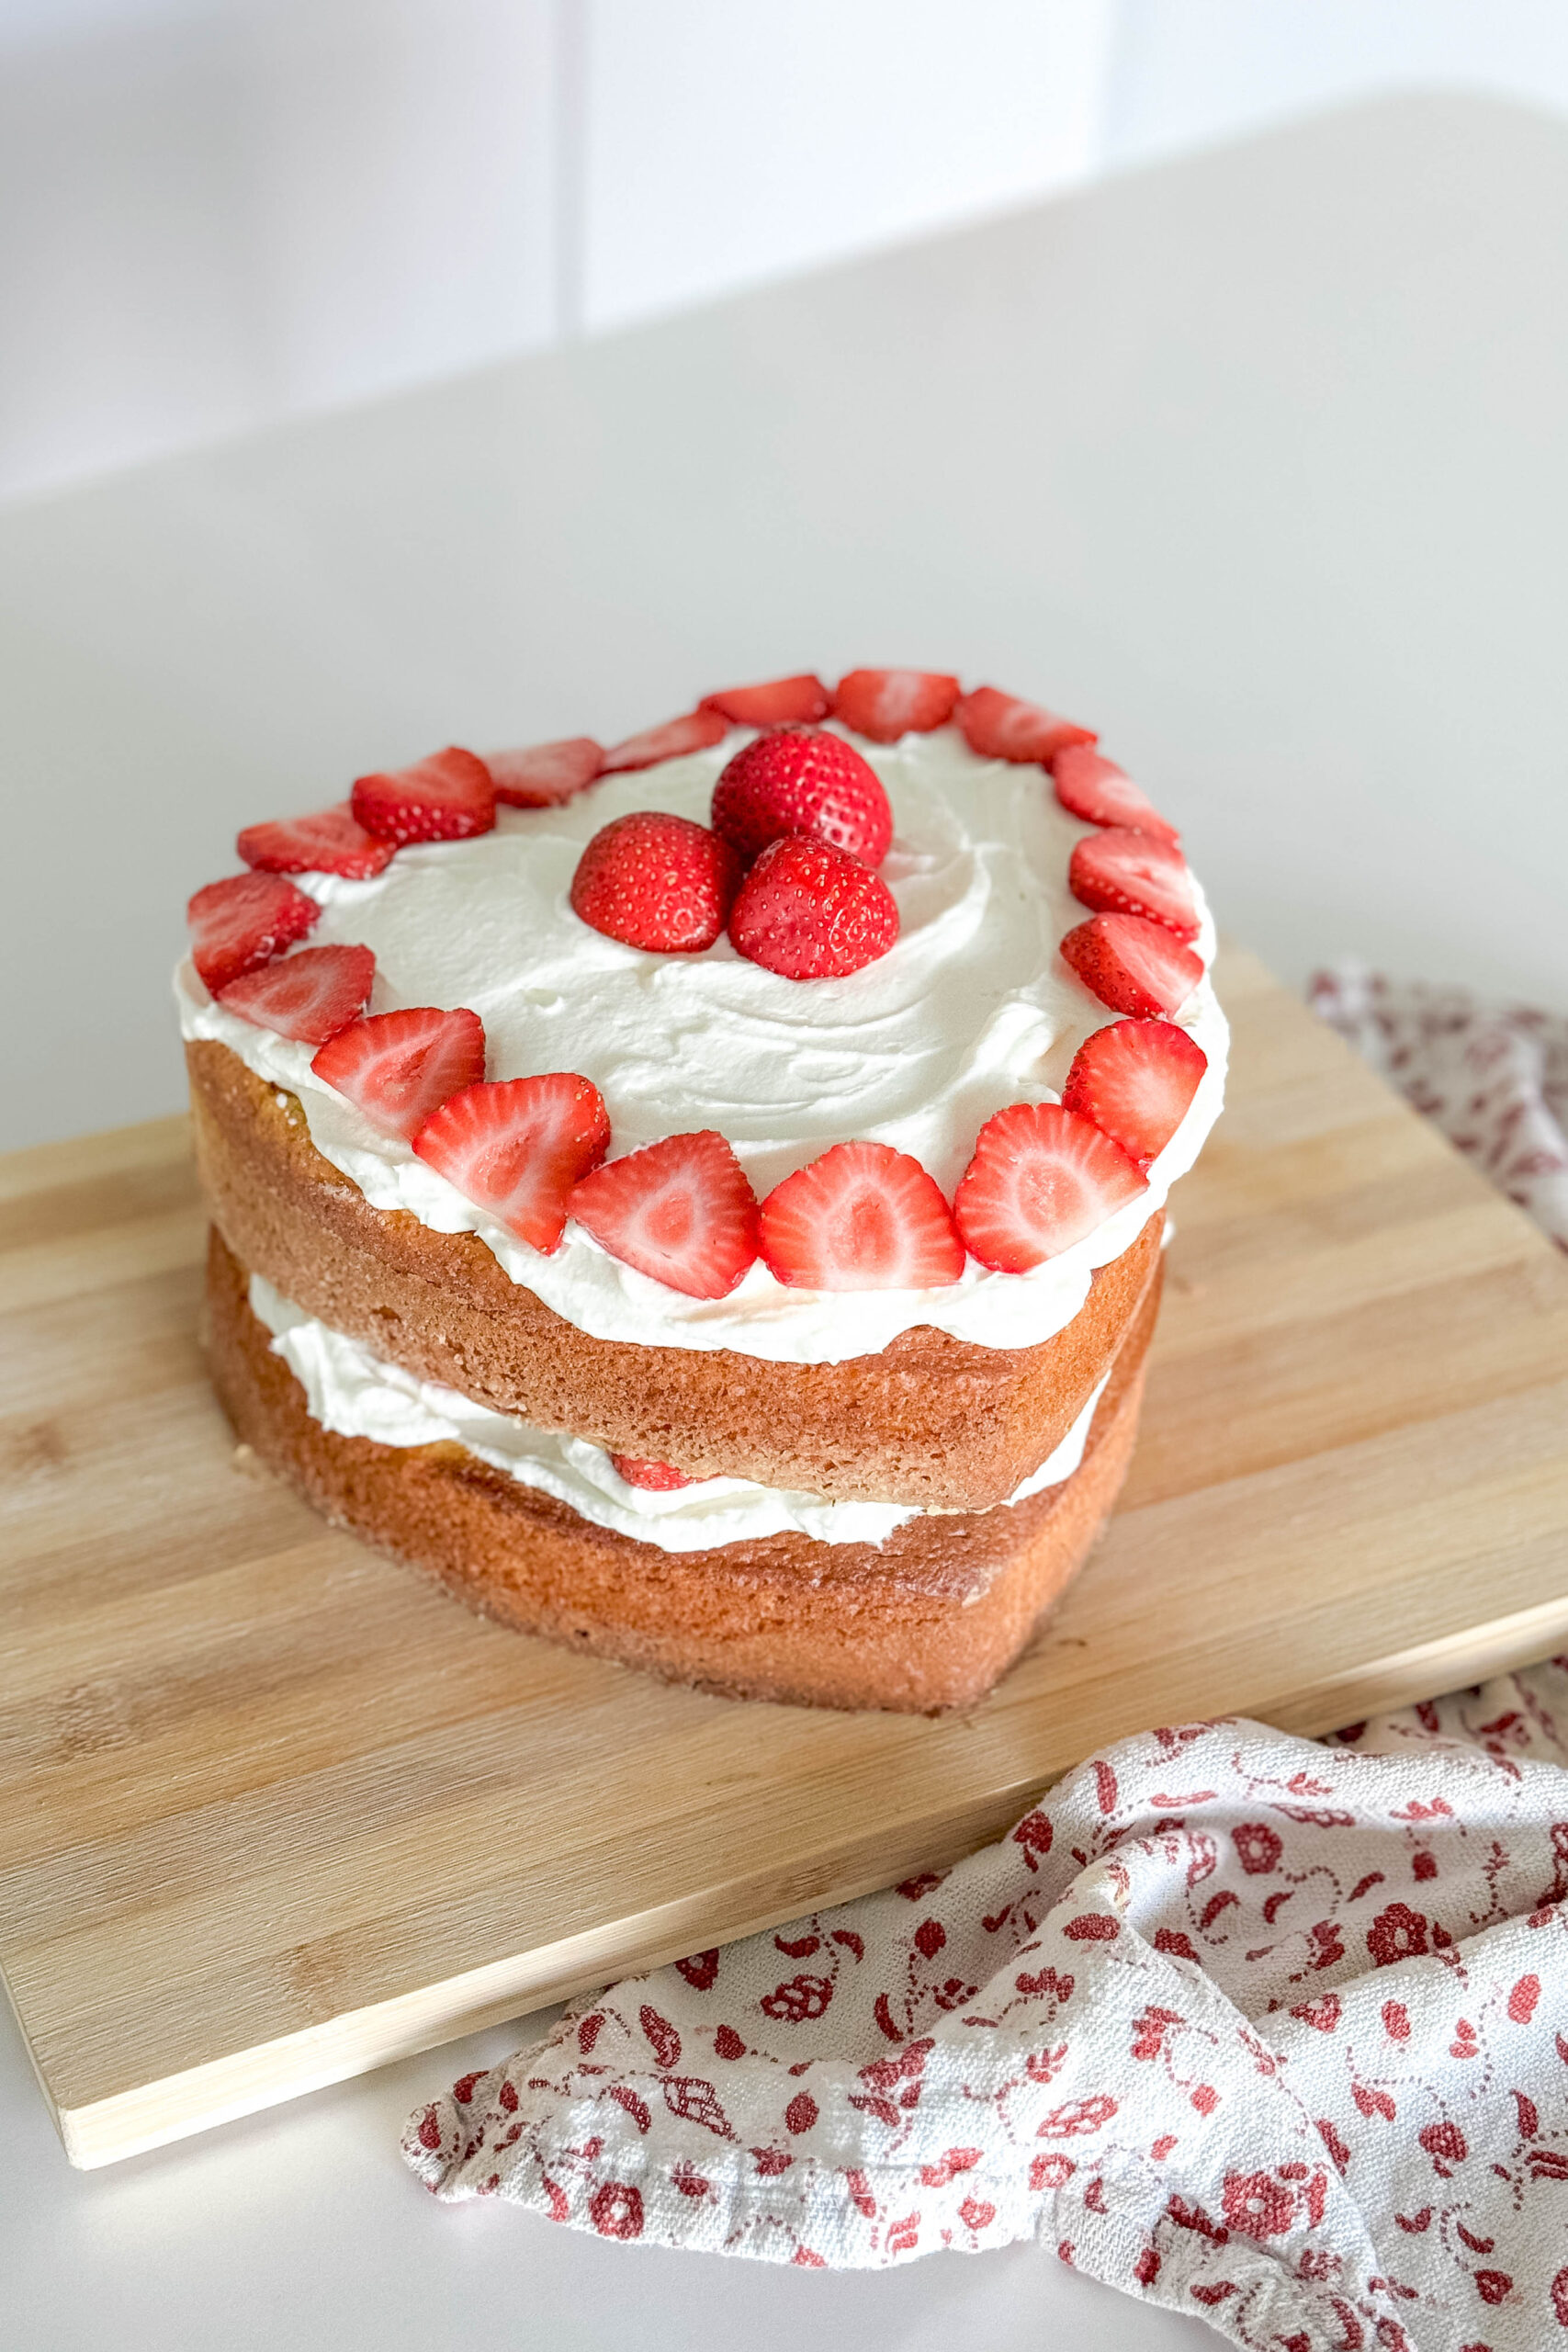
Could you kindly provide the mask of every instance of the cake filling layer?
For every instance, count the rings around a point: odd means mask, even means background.
[[[1058,941],[1085,914],[1066,880],[1073,844],[1093,830],[1061,808],[1042,769],[979,758],[951,726],[886,747],[852,738],[888,788],[896,837],[882,871],[897,904],[902,933],[887,955],[849,977],[803,984],[740,957],[726,937],[700,956],[649,954],[592,931],[571,911],[568,892],[584,845],[609,820],[637,808],[663,808],[705,822],[716,776],[750,734],[738,729],[711,750],[601,782],[561,808],[502,811],[493,833],[405,849],[372,881],[299,876],[323,909],[310,944],[362,942],[376,953],[373,1012],[420,1005],[471,1008],[484,1023],[491,1080],[575,1070],[604,1094],[615,1158],[667,1135],[713,1127],[728,1139],[759,1194],[838,1142],[867,1138],[914,1155],[950,1198],[984,1121],[1012,1102],[1056,1100],[1077,1048],[1108,1016],[1059,956]],[[1080,1242],[1025,1273],[994,1273],[972,1260],[951,1288],[820,1292],[781,1283],[760,1261],[724,1299],[691,1298],[615,1260],[574,1222],[549,1257],[522,1242],[310,1070],[312,1048],[251,1023],[213,1001],[187,961],[176,980],[184,1035],[221,1042],[264,1080],[299,1099],[315,1148],[380,1210],[407,1210],[432,1230],[479,1234],[506,1272],[576,1328],[602,1340],[743,1353],[782,1363],[836,1363],[879,1351],[902,1331],[929,1325],[971,1343],[1006,1350],[1039,1344],[1062,1330],[1085,1304],[1092,1272],[1121,1256],[1197,1156],[1222,1103],[1228,1031],[1207,977],[1175,1017],[1203,1048],[1209,1066],[1178,1131],[1149,1169],[1149,1188]],[[1213,927],[1195,887],[1205,966],[1213,953]]]
[[[891,1503],[832,1500],[818,1495],[773,1489],[743,1479],[714,1478],[662,1493],[632,1487],[619,1476],[607,1451],[584,1440],[538,1430],[376,1357],[359,1342],[302,1312],[261,1276],[250,1276],[251,1310],[273,1335],[271,1344],[303,1387],[310,1418],[331,1431],[397,1447],[456,1441],[498,1471],[552,1496],[593,1523],[671,1552],[694,1552],[791,1532],[829,1544],[880,1544],[912,1518],[952,1515]],[[1079,1467],[1107,1373],[1060,1446],[1007,1500],[1011,1504],[1066,1480]]]

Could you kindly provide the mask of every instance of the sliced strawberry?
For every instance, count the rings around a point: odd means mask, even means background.
[[[960,682],[955,676],[908,670],[863,669],[852,672],[840,680],[834,695],[833,712],[849,728],[874,741],[891,743],[908,731],[931,731],[950,719],[960,693]]]
[[[1122,770],[1089,745],[1071,745],[1055,755],[1051,764],[1057,801],[1072,814],[1096,825],[1124,828],[1165,838],[1175,844],[1180,838],[1134,783]]]
[[[1096,910],[1134,914],[1158,922],[1188,944],[1198,936],[1200,922],[1186,865],[1178,846],[1161,837],[1115,826],[1084,837],[1074,846],[1069,864],[1068,885],[1081,903]]]
[[[1021,1272],[1068,1249],[1147,1189],[1145,1178],[1128,1154],[1089,1119],[1059,1105],[1020,1103],[995,1114],[980,1130],[972,1159],[954,1194],[954,1219],[967,1249],[985,1265],[998,1272]]]
[[[311,1067],[316,1075],[356,1104],[371,1124],[384,1133],[410,1139],[443,1101],[483,1079],[486,1046],[482,1023],[472,1011],[422,1008],[393,1011],[351,1022],[316,1053]]]
[[[373,837],[357,820],[348,801],[310,815],[249,826],[239,833],[236,847],[241,859],[252,868],[279,874],[318,871],[356,879],[369,878],[384,870],[395,854],[394,845]]]
[[[840,735],[806,726],[784,726],[756,737],[727,763],[714,789],[711,821],[748,863],[773,841],[789,832],[831,842],[870,866],[881,864],[892,837],[892,814],[885,788],[870,764]]]
[[[699,708],[718,712],[733,724],[770,727],[789,723],[813,724],[829,715],[831,701],[827,688],[814,674],[803,673],[754,685],[725,689],[704,697]]]
[[[192,939],[192,956],[198,975],[215,995],[243,976],[264,966],[309,932],[321,915],[318,902],[280,876],[249,873],[227,877],[196,891],[186,910]]]
[[[847,976],[886,955],[899,934],[897,905],[878,876],[846,852],[826,842],[788,835],[773,842],[760,855],[737,894],[729,922],[729,935],[739,954],[776,973],[798,980]]]
[[[471,1084],[442,1103],[412,1137],[413,1151],[474,1204],[489,1212],[507,1229],[546,1255],[559,1245],[573,1186],[602,1162],[609,1142],[609,1123],[602,1097],[592,1082],[574,1073],[555,1073],[506,1081]]]
[[[697,953],[712,945],[725,927],[740,874],[740,860],[728,841],[690,820],[664,811],[637,811],[615,820],[593,835],[581,853],[570,887],[570,904],[582,921],[604,934],[637,948],[670,953]]]
[[[1202,962],[1164,926],[1139,916],[1113,912],[1097,914],[1067,933],[1059,950],[1087,989],[1115,1012],[1144,1019],[1168,1015],[1178,1011],[1202,977]]]
[[[592,738],[563,739],[527,748],[486,753],[484,762],[493,782],[497,800],[513,806],[535,808],[564,804],[599,776],[604,757],[602,746]]]
[[[352,813],[358,822],[377,838],[395,845],[466,838],[490,831],[495,821],[495,788],[486,763],[470,752],[452,746],[400,771],[374,774],[358,778],[353,786]]]
[[[219,1001],[248,1021],[299,1042],[321,1046],[362,1012],[374,979],[375,961],[372,950],[361,944],[332,944],[305,949],[243,977],[217,993]]]
[[[1162,1021],[1128,1019],[1104,1026],[1087,1038],[1076,1054],[1063,1093],[1064,1107],[1090,1119],[1145,1169],[1162,1151],[1180,1125],[1207,1067],[1207,1057],[1189,1033]]]
[[[953,713],[970,749],[981,756],[1014,762],[1049,764],[1058,752],[1072,745],[1093,745],[1096,734],[1037,704],[1015,697],[991,686],[981,686],[962,696]]]
[[[694,1483],[692,1478],[668,1464],[611,1453],[609,1458],[616,1472],[627,1484],[643,1490],[658,1492],[678,1490]]]
[[[702,708],[630,737],[604,752],[601,772],[606,775],[637,770],[704,749],[721,740],[728,730],[728,720],[716,709]]]
[[[668,1138],[609,1163],[585,1178],[573,1193],[570,1212],[610,1255],[652,1279],[690,1295],[709,1298],[726,1297],[739,1284],[757,1257],[757,1205],[751,1187],[727,1141],[714,1131],[703,1131]]]
[[[885,1145],[857,1140],[839,1145],[808,1166],[785,1178],[763,1202],[761,1211],[761,1255],[782,1283],[824,1290],[924,1289],[951,1285],[962,1275],[965,1254],[942,1192],[917,1159]]]

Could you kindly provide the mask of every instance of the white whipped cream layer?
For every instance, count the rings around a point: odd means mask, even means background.
[[[951,727],[883,747],[852,737],[888,789],[896,837],[882,871],[898,905],[902,933],[887,956],[847,978],[798,983],[739,957],[726,937],[700,956],[648,954],[600,935],[572,913],[568,893],[583,845],[606,822],[637,808],[668,808],[705,823],[716,775],[753,730],[737,729],[710,750],[599,783],[560,808],[502,811],[492,834],[402,850],[378,878],[294,877],[323,908],[308,944],[363,941],[378,958],[371,1009],[468,1006],[484,1021],[491,1080],[567,1069],[592,1079],[607,1103],[615,1158],[671,1134],[711,1126],[727,1137],[760,1195],[839,1141],[871,1138],[914,1155],[951,1198],[982,1124],[1010,1102],[1057,1100],[1077,1046],[1112,1017],[1062,961],[1057,943],[1088,912],[1067,890],[1068,856],[1089,828],[1063,810],[1041,768],[979,759]],[[1092,1272],[1120,1257],[1197,1157],[1223,1103],[1228,1030],[1207,976],[1177,1017],[1205,1051],[1209,1067],[1179,1129],[1149,1170],[1149,1189],[1080,1243],[1026,1273],[996,1274],[970,1259],[958,1283],[933,1291],[817,1292],[781,1284],[760,1261],[725,1300],[692,1299],[618,1262],[573,1222],[550,1257],[521,1241],[311,1073],[312,1048],[247,1023],[211,1000],[187,959],[175,978],[184,1036],[220,1040],[265,1080],[299,1097],[314,1147],[378,1208],[408,1210],[432,1230],[479,1233],[508,1274],[577,1328],[603,1340],[740,1352],[776,1362],[837,1362],[879,1351],[905,1329],[930,1325],[970,1343],[1008,1349],[1039,1344],[1066,1326],[1085,1303]],[[1213,955],[1213,925],[1195,883],[1204,967]]]
[[[607,1452],[587,1441],[539,1430],[373,1356],[362,1344],[303,1313],[262,1277],[251,1275],[250,1308],[274,1336],[271,1344],[304,1388],[311,1419],[330,1431],[399,1447],[454,1440],[503,1474],[557,1498],[598,1525],[674,1552],[693,1552],[793,1531],[829,1544],[880,1544],[909,1519],[953,1514],[888,1503],[833,1500],[813,1493],[773,1489],[742,1479],[716,1478],[662,1493],[636,1487],[619,1476]],[[1108,1373],[1065,1439],[1044,1464],[1007,1498],[1012,1504],[1066,1479],[1078,1468]]]

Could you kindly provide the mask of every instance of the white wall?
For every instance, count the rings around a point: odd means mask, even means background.
[[[589,328],[622,322],[1039,196],[1088,175],[1099,158],[1105,74],[1115,14],[1105,0],[592,0],[585,70],[583,315]]]
[[[554,15],[545,0],[0,0],[0,492],[31,490],[451,372],[546,341],[556,332]]]
[[[1402,89],[1450,87],[1489,92],[1568,112],[1568,8],[1562,0],[1117,0],[1113,51],[1108,72],[1101,158],[1107,164],[1145,160],[1359,96]]]
[[[1568,111],[1568,0],[0,0],[0,494],[41,491],[138,459],[423,381],[1042,196],[1089,175],[1373,90],[1436,83],[1489,88]]]

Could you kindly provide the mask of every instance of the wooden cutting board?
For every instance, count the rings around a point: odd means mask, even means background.
[[[1197,1171],[1182,1186],[1140,1447],[1119,1515],[1026,1658],[982,1708],[943,1723],[742,1705],[678,1690],[494,1628],[321,1521],[277,1483],[238,1470],[195,1340],[203,1227],[181,1119],[50,1147],[0,1163],[0,1963],[73,2162],[100,2165],[603,1981],[951,1860],[1005,1827],[1048,1781],[1102,1743],[1154,1722],[1245,1711],[1307,1734],[1550,1652],[1568,1638],[1568,1264],[1254,962],[1232,953],[1219,973],[1236,1034],[1232,1102]]]

